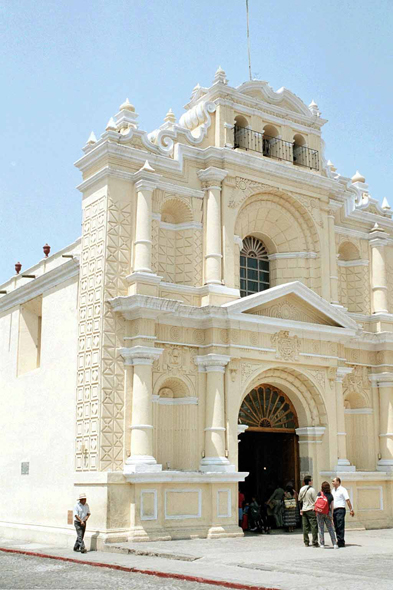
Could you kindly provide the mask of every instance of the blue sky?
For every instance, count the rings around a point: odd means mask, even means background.
[[[0,110],[2,114],[0,152],[0,283],[14,274],[14,262],[21,260],[24,271],[42,257],[42,247],[47,241],[55,252],[80,236],[81,195],[75,188],[82,178],[73,164],[82,154],[81,149],[93,129],[98,137],[126,97],[136,106],[141,128],[149,131],[161,124],[170,106],[179,118],[195,84],[210,85],[217,67],[223,66],[231,85],[237,85],[248,79],[245,9],[245,0],[0,0]],[[320,2],[305,0],[249,0],[253,76],[269,82],[275,90],[285,85],[308,104],[314,99],[328,122],[323,131],[328,156],[343,175],[352,176],[358,168],[368,181],[372,196],[381,200],[385,196],[393,203],[387,176],[392,167],[392,28],[393,0],[324,0]]]

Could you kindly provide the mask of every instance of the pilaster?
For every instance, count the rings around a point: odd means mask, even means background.
[[[379,453],[378,458],[377,471],[389,472],[393,471],[393,373],[385,373],[371,376],[372,382],[376,383],[378,387],[379,397]]]
[[[227,171],[214,167],[210,167],[198,172],[198,176],[202,183],[205,193],[206,205],[205,209],[206,213],[205,234],[205,248],[204,283],[207,285],[219,285],[223,284],[222,275],[222,230],[221,207],[221,200],[222,182],[227,175]]]
[[[388,292],[386,268],[386,251],[385,246],[387,246],[387,233],[375,223],[375,227],[371,230],[370,235],[371,258],[372,264],[371,270],[372,276],[372,311],[374,314],[379,313],[388,313]]]
[[[230,360],[229,356],[214,354],[207,354],[207,355],[195,357],[195,361],[199,368],[199,372],[206,372],[205,429],[205,443],[204,456],[201,461],[200,466],[200,470],[204,472],[235,472],[235,467],[227,460],[226,437],[225,406],[225,368]]]
[[[351,465],[347,457],[347,448],[345,426],[344,401],[343,394],[343,380],[347,374],[351,373],[353,369],[349,367],[338,367],[337,370],[335,385],[336,383],[336,406],[337,428],[337,460],[336,471],[356,471],[356,467]]]
[[[131,434],[130,456],[126,460],[123,473],[127,474],[141,472],[156,472],[162,470],[162,466],[158,465],[153,455],[153,420],[152,397],[152,364],[162,354],[163,349],[146,347],[138,345],[130,348],[123,348],[119,351],[126,367],[133,366],[132,393]]]

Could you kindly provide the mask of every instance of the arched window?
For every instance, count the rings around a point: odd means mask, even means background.
[[[241,297],[247,296],[264,290],[269,288],[269,263],[267,250],[263,242],[252,236],[248,236],[243,241],[243,247],[240,253],[240,291]]]
[[[285,393],[275,387],[268,385],[260,385],[252,390],[244,399],[239,412],[239,424],[248,425],[250,430],[269,431],[294,431],[298,426],[298,421],[295,408]]]

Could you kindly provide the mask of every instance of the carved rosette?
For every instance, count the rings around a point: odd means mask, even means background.
[[[273,335],[271,339],[272,345],[276,347],[276,358],[278,358],[287,361],[297,361],[300,349],[300,339],[296,336],[290,337],[288,331],[283,330]]]

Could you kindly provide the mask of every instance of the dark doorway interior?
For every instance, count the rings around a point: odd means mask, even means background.
[[[299,470],[298,447],[298,438],[295,433],[287,432],[282,433],[253,431],[250,430],[241,435],[239,446],[239,471],[245,471],[250,472],[244,483],[240,484],[240,488],[246,496],[248,502],[254,494],[260,503],[266,501],[279,483],[284,486],[290,481],[294,483],[295,489],[299,490]]]

